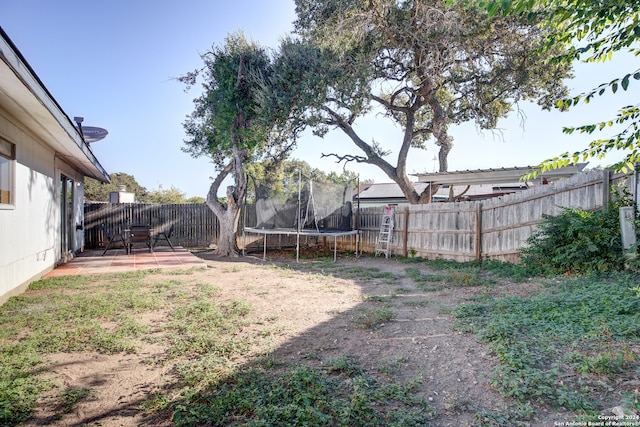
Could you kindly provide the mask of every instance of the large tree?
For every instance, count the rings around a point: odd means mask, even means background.
[[[228,36],[223,45],[214,47],[203,55],[204,66],[179,78],[190,88],[202,77],[203,83],[203,94],[194,100],[195,109],[183,124],[188,138],[183,149],[194,157],[205,156],[210,157],[218,173],[211,185],[206,201],[207,206],[214,212],[220,223],[220,233],[217,250],[220,255],[235,257],[238,253],[236,235],[241,204],[247,191],[247,181],[244,169],[244,164],[271,153],[274,158],[285,158],[295,142],[296,130],[286,127],[278,128],[269,117],[263,117],[256,108],[256,88],[261,79],[269,78],[272,69],[268,53],[255,43],[246,39],[242,33],[238,32]],[[226,197],[218,198],[218,190],[229,175],[234,183],[226,188]]]
[[[640,0],[505,0],[500,2],[486,1],[470,1],[469,5],[477,6],[488,11],[492,16],[499,14],[516,16],[527,22],[537,22],[545,28],[546,39],[545,48],[556,50],[558,45],[566,47],[564,54],[553,58],[558,62],[570,63],[577,60],[589,63],[601,63],[612,59],[614,55],[624,51],[637,57],[640,53],[638,43],[640,39]],[[574,153],[566,152],[541,164],[536,172],[564,166],[571,162],[584,161],[592,157],[602,158],[609,153],[618,150],[627,154],[615,167],[619,169],[633,168],[635,163],[640,162],[640,104],[631,105],[622,106],[615,118],[604,117],[600,122],[566,127],[562,130],[568,134],[575,132],[586,134],[617,128],[613,135],[593,140],[582,150]],[[566,110],[580,103],[595,103],[597,97],[609,91],[615,93],[621,89],[626,91],[634,80],[640,80],[640,70],[637,63],[629,69],[620,71],[620,76],[608,82],[594,83],[594,89],[566,98],[557,100],[556,107],[561,110]]]
[[[562,81],[571,71],[563,64],[549,64],[546,60],[552,53],[537,50],[543,41],[543,29],[508,16],[489,19],[486,10],[465,7],[459,2],[416,0],[296,0],[298,39],[285,40],[280,50],[276,74],[290,75],[278,93],[297,92],[301,97],[281,96],[283,105],[308,106],[303,111],[307,122],[321,135],[334,128],[342,130],[359,149],[360,154],[327,153],[341,161],[353,161],[376,165],[401,187],[409,203],[426,203],[436,188],[428,188],[418,194],[407,173],[407,159],[411,149],[426,149],[431,138],[438,148],[439,171],[448,171],[448,154],[454,145],[449,126],[473,120],[480,128],[491,129],[521,100],[533,100],[547,107],[566,93]],[[366,141],[355,127],[356,118],[370,113],[379,109],[403,128],[402,140],[397,141],[397,158],[392,162],[376,140]]]

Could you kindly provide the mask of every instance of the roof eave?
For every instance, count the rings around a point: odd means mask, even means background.
[[[110,182],[109,175],[99,162],[72,122],[43,84],[25,59],[0,26],[0,96],[0,106],[28,128],[55,151],[56,155],[80,170],[84,175],[98,180],[102,182]]]

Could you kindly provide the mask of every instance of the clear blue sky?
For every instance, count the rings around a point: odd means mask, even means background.
[[[140,184],[151,190],[175,186],[189,197],[206,195],[215,170],[206,158],[194,159],[181,151],[185,135],[181,124],[193,108],[192,100],[200,94],[199,86],[188,92],[174,78],[199,67],[202,63],[200,55],[213,45],[222,43],[229,33],[240,30],[263,46],[276,48],[281,37],[291,30],[295,14],[293,0],[184,0],[179,2],[166,0],[121,0],[99,1],[61,0],[5,0],[0,3],[0,24],[68,115],[85,117],[83,125],[103,127],[110,131],[106,139],[92,144],[92,150],[108,172],[123,172],[133,175]],[[578,135],[567,136],[561,133],[562,125],[578,125],[615,116],[618,107],[637,102],[640,84],[632,84],[628,93],[611,97],[567,113],[543,112],[535,105],[524,105],[525,123],[517,114],[499,123],[500,131],[479,133],[472,124],[451,129],[455,145],[449,156],[449,171],[532,165],[565,151],[575,151],[585,146],[590,138]],[[322,139],[310,135],[305,136],[294,156],[326,171],[343,169],[332,160],[319,158],[322,152],[358,153],[341,131],[333,131]],[[578,92],[638,68],[626,58],[607,65],[600,64],[581,66],[576,69],[577,79],[567,84]],[[399,129],[383,118],[373,117],[357,121],[358,128],[366,139],[373,138],[391,150],[399,137]],[[409,173],[434,172],[436,149],[432,146],[425,152],[411,152]],[[347,168],[377,182],[391,182],[376,167],[351,165]],[[608,163],[592,159],[590,166]],[[606,160],[618,160],[619,155]]]

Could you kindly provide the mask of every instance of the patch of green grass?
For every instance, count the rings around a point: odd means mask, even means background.
[[[355,322],[356,326],[363,329],[372,329],[380,325],[388,322],[396,318],[396,313],[392,310],[385,308],[380,309],[362,309],[356,317]]]
[[[440,290],[443,286],[444,288],[445,283],[451,279],[451,276],[442,274],[424,274],[417,268],[412,267],[405,269],[407,276],[411,278],[421,290],[431,290],[436,288],[435,283]]]
[[[492,375],[491,382],[502,394],[522,402],[533,400],[588,413],[593,412],[598,405],[597,382],[580,374],[614,375],[631,366],[636,357],[629,351],[610,351],[612,343],[638,342],[640,335],[640,301],[629,288],[629,283],[638,283],[640,276],[629,273],[617,273],[606,276],[577,277],[560,281],[537,295],[524,297],[516,296],[463,305],[453,311],[460,329],[477,334],[482,341],[487,342],[499,363]],[[588,348],[591,352],[588,356],[566,351],[572,348]]]
[[[403,304],[412,307],[424,307],[428,306],[432,304],[432,301],[426,300],[412,300],[410,301],[404,301]]]
[[[496,284],[491,280],[481,277],[482,270],[478,267],[468,267],[451,269],[445,274],[426,274],[421,272],[418,268],[410,267],[405,270],[407,276],[413,279],[417,287],[425,291],[441,290],[450,287],[465,287],[486,286]]]
[[[403,364],[405,364],[409,361],[405,357],[401,357],[390,361],[382,361],[378,362],[377,367],[377,371],[386,375],[390,378],[393,374],[398,373],[401,369]]]
[[[57,352],[92,351],[107,353],[130,352],[136,351],[135,339],[148,333],[149,327],[139,321],[140,314],[163,308],[176,284],[167,283],[163,286],[148,285],[146,279],[154,271],[142,271],[133,273],[87,276],[55,277],[34,282],[30,287],[32,291],[9,299],[0,309],[0,425],[15,425],[28,419],[39,396],[55,384],[43,379],[41,372],[44,355]],[[73,390],[61,395],[61,412],[85,397],[85,390]]]
[[[376,295],[370,295],[366,294],[362,296],[362,301],[365,302],[383,303],[387,303],[387,298],[382,296]]]
[[[52,292],[42,295],[22,295],[10,299],[0,310],[0,322],[4,337],[24,336],[23,342],[33,346],[41,353],[82,350],[110,352],[129,351],[133,348],[128,339],[139,334],[132,329],[130,318],[123,318],[122,313],[131,315],[162,307],[163,302],[151,289],[142,288],[130,278],[124,276],[118,287],[96,287],[89,277],[83,287],[88,291],[70,293],[63,288],[49,288]],[[113,321],[124,324],[124,328],[105,329],[100,325],[104,321]]]
[[[68,389],[63,391],[60,396],[60,403],[58,412],[63,412],[61,413],[67,414],[73,411],[78,403],[92,395],[92,390],[88,388],[78,388],[74,389]]]
[[[208,298],[214,297],[214,296],[218,295],[221,289],[217,286],[211,283],[203,282],[205,283],[195,283],[194,285],[199,295]]]
[[[340,373],[348,377],[362,376],[364,373],[363,369],[355,363],[350,355],[346,354],[336,359],[328,360],[325,364],[328,373]]]
[[[529,268],[520,264],[516,264],[494,260],[484,260],[478,265],[482,270],[493,273],[496,277],[507,278],[514,282],[524,282],[536,276],[535,272]]]
[[[351,266],[333,262],[306,264],[297,264],[289,267],[299,270],[313,272],[327,276],[327,275],[341,278],[367,281],[376,280],[382,280],[383,282],[392,284],[401,278],[390,272],[381,270],[380,268],[374,267]]]
[[[416,382],[403,385],[382,383],[370,377],[348,357],[343,357],[322,368],[300,366],[274,372],[259,368],[247,369],[223,380],[214,387],[185,397],[172,405],[174,423],[178,426],[196,426],[200,425],[223,426],[232,425],[279,426],[335,426],[339,425],[360,426],[426,426],[436,411],[423,399],[415,396]]]
[[[249,338],[239,340],[236,334],[245,323],[245,317],[251,310],[251,306],[242,301],[221,302],[197,300],[183,306],[178,307],[170,316],[170,320],[166,329],[167,337],[170,346],[169,353],[173,357],[189,355],[211,354],[225,357],[246,351],[250,344]]]
[[[478,267],[472,267],[464,269],[456,269],[451,271],[451,280],[455,286],[465,287],[486,286],[495,284],[495,281],[486,279],[481,276],[481,269]]]
[[[497,277],[508,278],[515,282],[527,281],[532,277],[536,277],[536,271],[520,264],[515,264],[489,259],[480,261],[460,262],[449,260],[440,259],[432,260],[421,258],[410,258],[406,259],[401,259],[404,263],[413,264],[420,263],[431,269],[439,271],[445,271],[450,274],[444,275],[448,277],[453,272],[457,270],[466,270],[469,274],[475,270],[481,273],[490,273]]]
[[[508,408],[488,410],[477,405],[468,399],[454,398],[449,403],[449,408],[454,411],[461,411],[473,413],[475,420],[474,426],[481,427],[515,427],[519,426],[523,427],[532,425],[529,421],[534,412],[534,408],[528,403],[518,403]]]
[[[162,270],[159,272],[163,275],[172,276],[186,276],[191,275],[196,272],[201,272],[205,271],[208,267],[190,267],[192,268],[184,269],[178,269]]]
[[[40,394],[51,388],[51,383],[42,379],[38,374],[39,367],[42,363],[42,359],[35,349],[23,344],[11,344],[2,340],[0,355],[0,426],[13,426],[26,421],[33,412],[34,406]]]

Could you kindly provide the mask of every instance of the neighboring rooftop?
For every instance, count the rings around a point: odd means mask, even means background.
[[[520,178],[531,171],[533,167],[518,167],[494,169],[485,169],[449,172],[416,174],[420,181],[414,183],[415,190],[420,193],[430,184],[441,186],[433,198],[433,202],[450,200],[452,195],[457,200],[477,200],[495,197],[528,189],[533,186],[542,185],[562,179],[568,178],[580,172],[586,167],[587,163],[579,163],[579,164],[551,170],[541,174],[533,181],[521,181]],[[354,200],[358,200],[362,203],[379,205],[384,204],[397,204],[406,203],[406,199],[397,183],[368,184],[361,187],[359,194],[355,195]]]
[[[482,169],[461,171],[425,173],[415,174],[420,182],[445,185],[464,185],[487,184],[502,184],[507,183],[520,182],[522,176],[527,174],[534,169],[533,165],[532,166],[516,167],[493,169]],[[575,165],[571,165],[547,171],[537,177],[536,181],[551,181],[568,178],[582,171],[588,163],[579,163]]]

